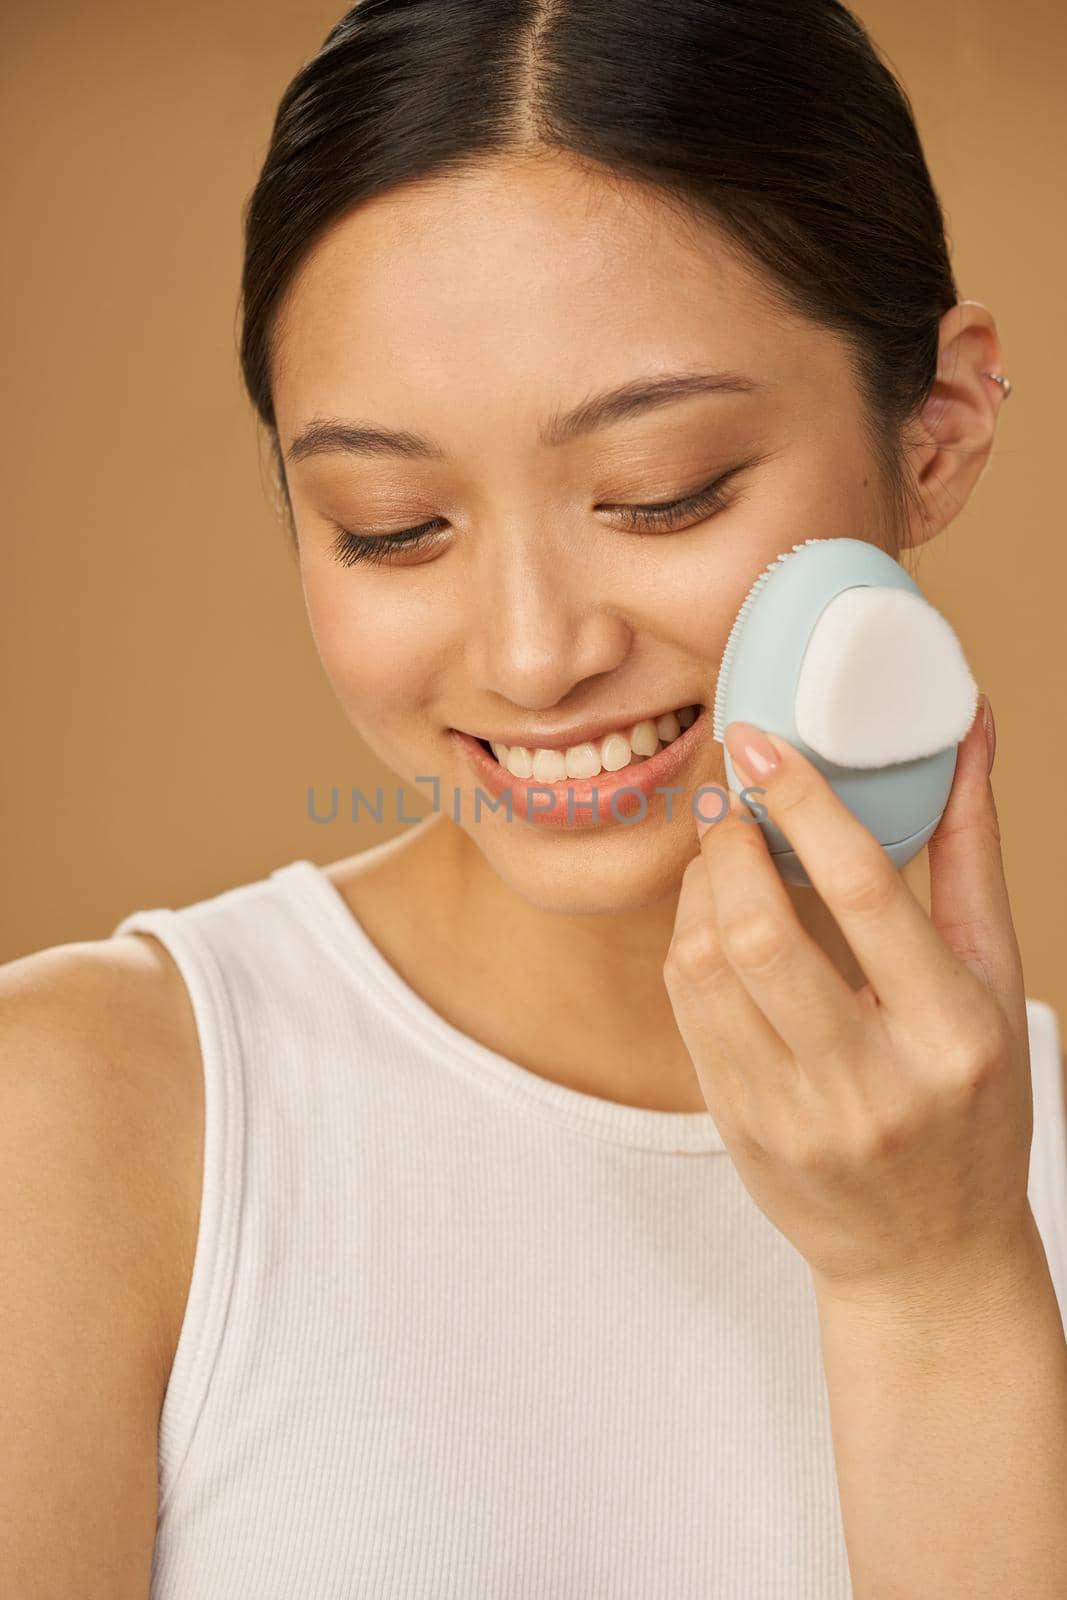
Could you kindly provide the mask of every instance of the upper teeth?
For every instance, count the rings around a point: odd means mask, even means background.
[[[639,762],[657,753],[661,744],[669,744],[694,722],[701,708],[691,705],[610,733],[599,740],[580,743],[565,750],[517,746],[509,747],[499,742],[490,744],[496,759],[515,777],[551,784],[565,778],[586,779],[595,777],[603,770],[618,771],[635,760]]]

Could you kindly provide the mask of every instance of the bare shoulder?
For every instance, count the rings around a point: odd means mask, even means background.
[[[0,1272],[6,1290],[0,1297],[0,1411],[4,1416],[5,1449],[0,1454],[0,1525],[20,1532],[0,1550],[0,1592],[18,1592],[17,1579],[31,1570],[43,1593],[107,1593],[116,1597],[146,1596],[157,1509],[157,1429],[191,1279],[202,1181],[203,1097],[198,1035],[188,993],[171,957],[151,936],[132,935],[54,946],[0,965]]]
[[[165,1386],[179,1330],[195,1241],[202,1178],[203,1086],[198,1034],[189,994],[174,962],[160,942],[148,935],[130,934],[51,947],[0,966],[0,1094],[8,1111],[36,1117],[39,1138],[50,1130],[57,1154],[74,1155],[67,1142],[76,1140],[86,1161],[105,1157],[109,1199],[116,1222],[125,1208],[128,1225],[151,1251],[145,1264],[145,1290],[155,1289],[161,1346],[158,1352]],[[153,1276],[153,1257],[162,1272]]]

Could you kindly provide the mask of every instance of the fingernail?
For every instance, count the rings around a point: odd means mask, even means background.
[[[991,773],[995,757],[996,743],[996,730],[991,705],[988,696],[983,693],[981,697],[983,718],[988,754],[988,764],[987,773]]]
[[[761,729],[749,723],[738,721],[730,724],[725,730],[724,739],[733,763],[744,770],[747,776],[758,779],[771,776],[778,768],[780,763],[779,756]]]

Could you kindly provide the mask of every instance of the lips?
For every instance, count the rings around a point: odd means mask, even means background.
[[[511,791],[510,813],[528,822],[569,829],[617,823],[666,806],[668,797],[655,791],[673,784],[695,754],[707,742],[711,721],[705,705],[692,723],[678,737],[650,757],[589,779],[566,778],[547,785],[534,778],[520,780],[503,768],[478,737],[452,729],[449,734],[469,762],[481,786],[500,804],[497,808],[506,818],[510,812],[504,796]],[[670,797],[676,807],[690,804],[686,797],[677,793]],[[483,809],[475,814],[475,821],[494,815]]]

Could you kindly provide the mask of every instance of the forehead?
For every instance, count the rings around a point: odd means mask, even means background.
[[[542,411],[599,383],[624,382],[635,373],[695,364],[695,359],[781,384],[840,380],[845,362],[839,340],[778,306],[767,279],[712,223],[693,218],[657,190],[554,155],[486,162],[461,173],[401,186],[351,209],[314,244],[289,287],[276,320],[272,376],[276,413],[283,442],[312,414],[344,414],[355,398],[410,417],[413,403],[520,408]]]

